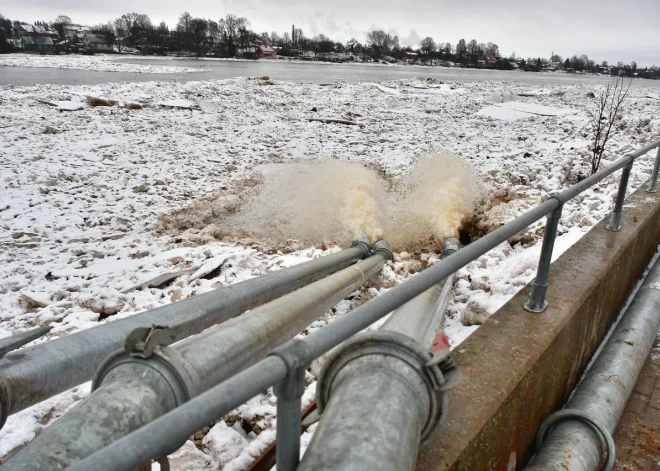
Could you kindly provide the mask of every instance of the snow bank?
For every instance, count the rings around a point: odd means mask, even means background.
[[[281,245],[247,235],[230,235],[218,224],[218,214],[235,207],[259,182],[262,165],[335,158],[365,165],[380,172],[391,185],[401,184],[422,153],[448,151],[461,155],[480,177],[487,198],[479,208],[475,236],[496,228],[581,176],[588,147],[587,92],[600,90],[585,86],[562,87],[563,94],[539,94],[512,108],[496,108],[529,115],[526,120],[504,121],[475,116],[494,93],[514,96],[530,87],[498,82],[447,84],[451,93],[435,93],[426,80],[389,81],[379,86],[401,92],[395,95],[369,83],[341,84],[337,87],[284,83],[265,86],[243,78],[223,81],[66,86],[0,87],[1,116],[0,151],[0,335],[48,322],[54,327],[49,336],[39,342],[182,299],[336,251],[332,243],[305,246],[294,240]],[[533,277],[544,223],[540,221],[515,239],[505,243],[459,271],[445,329],[455,346],[476,327],[462,324],[482,321]],[[210,468],[227,457],[225,469],[242,470],[274,439],[275,399],[269,391],[225,416],[225,425],[237,434],[236,422],[250,427],[238,456],[222,428],[216,455],[197,453],[188,443],[179,469]],[[603,163],[660,135],[660,101],[646,98],[654,89],[632,88],[629,105]],[[373,281],[306,329],[307,333],[322,327],[437,261],[437,254],[426,250],[400,255]],[[557,247],[568,246],[610,211],[618,183],[617,174],[564,206]],[[0,433],[0,455],[6,455],[32,437],[88,393],[87,385],[14,415]],[[162,103],[174,100],[195,101],[205,112],[150,106],[138,110],[86,106],[79,111],[63,113],[36,100],[82,102],[89,96],[128,102]],[[650,176],[652,157],[639,160],[632,170],[630,192]],[[359,120],[363,127],[324,125],[307,121],[318,114]],[[530,102],[537,112],[539,106],[576,112],[530,114]],[[309,376],[305,402],[312,400],[315,382]]]
[[[45,55],[23,54],[5,54],[0,56],[0,66],[19,67],[46,68],[73,69],[106,72],[120,72],[166,74],[182,74],[209,71],[207,69],[172,66],[156,66],[148,64],[131,64],[117,61],[125,57],[113,55]]]

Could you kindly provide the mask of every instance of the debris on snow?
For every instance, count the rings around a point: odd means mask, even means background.
[[[55,107],[61,111],[77,111],[81,110],[85,107],[85,103],[70,101],[54,101],[38,99],[36,101],[49,106]]]
[[[541,89],[534,89],[536,90],[531,90],[518,93],[518,96],[527,97],[534,97],[547,95],[551,95],[560,96],[565,94],[564,90]]]
[[[50,297],[45,293],[38,293],[31,291],[25,290],[21,290],[20,293],[21,302],[29,309],[41,308],[45,308],[51,301]]]
[[[91,106],[95,107],[98,106],[102,106],[111,107],[117,105],[119,102],[115,100],[111,100],[102,98],[88,96],[86,99],[86,103]]]
[[[353,125],[363,127],[363,125],[354,121],[347,120],[343,119],[321,118],[309,118],[308,121],[313,122],[319,122],[327,124],[332,123],[336,124]]]
[[[170,108],[182,109],[195,110],[202,111],[201,107],[196,103],[189,100],[183,99],[176,99],[172,100],[169,100],[157,103],[157,105]]]
[[[375,84],[376,88],[381,91],[388,94],[395,95],[399,95],[400,91],[396,89],[388,87],[379,84]]]
[[[246,446],[248,444],[247,439],[242,436],[238,431],[228,426],[225,422],[221,420],[212,427],[203,440],[203,444],[210,453],[218,462],[221,467],[225,465],[231,460],[237,457]]]
[[[213,459],[208,455],[199,450],[191,440],[187,440],[182,447],[168,457],[170,469],[178,471],[198,471],[204,469],[211,469],[213,464]]]

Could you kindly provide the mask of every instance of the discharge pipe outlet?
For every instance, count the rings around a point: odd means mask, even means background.
[[[441,337],[445,340],[434,345],[433,338],[441,326],[453,282],[450,277],[416,297],[393,312],[387,322],[377,331],[362,333],[345,342],[333,352],[324,366],[317,385],[317,402],[322,417],[298,469],[299,471],[326,470],[363,470],[398,471],[414,469],[419,448],[429,442],[438,429],[447,410],[445,390],[458,380],[459,374],[449,358],[449,346],[441,331],[436,340]],[[444,244],[443,258],[459,249],[458,239],[450,239]]]
[[[8,354],[0,360],[0,427],[4,425],[8,416],[90,380],[103,359],[123,346],[126,336],[136,329],[167,325],[185,318],[185,322],[177,332],[179,338],[183,338],[239,315],[245,311],[277,298],[353,264],[371,253],[371,248],[368,243],[356,240],[349,249],[232,285],[172,304],[102,325]]]
[[[155,346],[152,356],[146,358],[124,351],[112,355],[103,362],[94,380],[92,394],[76,407],[46,429],[23,449],[5,463],[3,470],[52,470],[63,469],[93,453],[171,410],[264,358],[270,351],[294,337],[315,320],[381,270],[386,261],[393,259],[387,243],[381,241],[374,245],[374,254],[367,259],[252,310],[245,314],[218,325],[169,347]]]
[[[601,469],[612,470],[615,462],[615,446],[612,436],[655,340],[660,326],[660,260],[653,265],[646,279],[609,339],[569,401],[563,409],[549,416],[540,427],[537,436],[537,453],[526,471],[554,470],[593,471]]]

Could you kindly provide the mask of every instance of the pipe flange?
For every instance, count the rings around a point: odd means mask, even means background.
[[[353,360],[364,356],[378,354],[396,357],[406,363],[418,373],[426,386],[430,399],[430,409],[429,416],[421,432],[421,447],[426,446],[432,439],[443,423],[447,409],[447,395],[444,387],[447,381],[438,365],[426,366],[432,356],[418,343],[407,336],[396,332],[384,331],[373,331],[363,333],[353,337],[332,352],[322,369],[317,385],[316,397],[319,413],[323,411],[331,396],[331,386],[336,376],[344,366]]]
[[[158,348],[154,350],[154,355],[148,359],[136,357],[128,353],[123,350],[119,350],[110,355],[102,362],[94,376],[92,383],[92,391],[100,387],[107,375],[114,369],[122,365],[138,363],[146,368],[148,368],[164,378],[171,388],[175,398],[177,407],[186,402],[191,398],[195,396],[193,387],[194,383],[190,380],[188,372],[183,368],[178,368],[175,362],[169,361],[168,356],[174,349],[166,348]]]
[[[611,471],[614,467],[615,463],[616,447],[612,434],[601,423],[584,412],[576,409],[564,409],[555,412],[546,418],[538,429],[536,440],[536,445],[537,451],[540,450],[543,443],[552,429],[557,423],[568,420],[577,420],[582,422],[591,428],[595,433],[599,440],[602,454],[604,452],[606,456],[603,464],[600,469],[604,471]]]
[[[351,242],[351,247],[357,247],[361,248],[363,252],[362,257],[363,258],[370,254],[371,252],[371,246],[368,242],[368,241],[360,239],[356,239]]]
[[[392,261],[394,260],[394,256],[389,245],[387,241],[383,240],[379,240],[372,245],[374,255],[378,254],[382,256],[387,260]]]

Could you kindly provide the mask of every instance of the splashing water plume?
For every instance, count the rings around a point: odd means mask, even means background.
[[[409,249],[420,245],[432,238],[440,242],[449,237],[458,237],[462,221],[473,212],[475,204],[481,193],[477,179],[472,170],[458,155],[446,153],[421,156],[411,174],[405,177],[397,189],[392,206],[391,216],[386,227],[387,238],[393,246]]]
[[[451,154],[435,154],[420,158],[412,173],[404,178],[388,192],[385,181],[374,171],[357,164],[336,160],[307,163],[269,165],[263,168],[264,181],[257,193],[244,204],[239,211],[220,222],[229,230],[245,230],[281,242],[295,238],[305,244],[336,241],[344,246],[357,237],[367,237],[372,243],[384,237],[396,248],[404,250],[414,249],[432,240],[441,242],[448,237],[456,237],[463,219],[472,212],[479,193],[477,181],[472,171],[458,156]]]
[[[312,244],[322,241],[336,241],[344,245],[358,237],[367,237],[371,243],[383,237],[381,211],[385,197],[385,185],[376,173],[360,165],[338,160],[329,160],[321,162],[268,165],[263,170],[264,182],[257,194],[244,205],[239,212],[223,222],[231,230],[244,229],[280,241],[296,239],[303,243]]]

